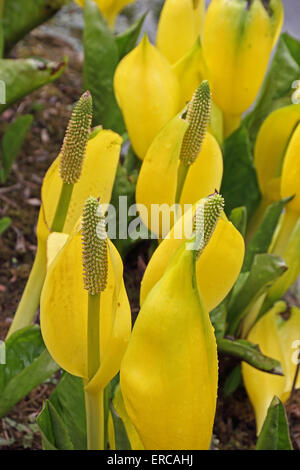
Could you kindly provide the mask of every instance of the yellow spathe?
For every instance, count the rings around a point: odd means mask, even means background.
[[[271,16],[260,0],[253,0],[249,7],[246,1],[234,0],[212,0],[208,8],[205,19],[203,38],[203,48],[206,61],[210,71],[212,92],[213,99],[223,112],[229,115],[232,122],[238,121],[240,115],[252,105],[262,84],[267,68],[271,52],[282,25],[283,19],[283,9],[281,0],[271,0],[270,7],[272,11]]]
[[[196,263],[196,274],[198,287],[201,293],[203,302],[209,312],[222,301],[233,286],[238,276],[243,263],[245,247],[243,238],[236,228],[223,216],[218,222],[215,230],[206,248],[199,258]],[[141,307],[144,303],[148,294],[156,283],[160,280],[171,258],[175,252],[191,235],[192,220],[194,211],[191,209],[175,224],[167,238],[162,241],[152,256],[146,270],[141,284],[140,301]],[[183,239],[177,237],[179,233],[183,233]]]
[[[284,376],[278,376],[260,371],[249,365],[243,362],[242,369],[244,383],[255,412],[257,428],[257,434],[259,434],[266,416],[268,408],[274,396],[277,395],[283,402],[286,401],[289,395],[296,370],[297,358],[297,346],[299,352],[299,344],[295,343],[300,339],[300,310],[296,307],[291,307],[290,318],[286,321],[279,315],[287,310],[285,302],[280,301],[254,325],[249,334],[247,339],[253,343],[258,344],[263,354],[278,360],[282,365]],[[298,377],[297,387],[300,387],[300,377]]]
[[[161,53],[173,64],[185,55],[192,47],[202,32],[205,13],[205,0],[165,0],[158,24],[157,39],[156,44]]]
[[[49,352],[55,361],[65,370],[72,374],[87,380],[87,333],[88,293],[83,286],[82,249],[81,232],[75,231],[60,250],[50,265],[41,295],[41,328],[44,341]],[[101,362],[100,367],[94,376],[86,385],[86,390],[93,392],[104,388],[119,370],[120,362],[126,348],[129,339],[131,327],[131,317],[130,308],[122,277],[123,271],[122,261],[114,245],[109,240],[108,251],[108,279],[107,286],[101,294],[100,311],[100,352]]]
[[[125,57],[119,64],[116,70],[114,80],[114,87],[117,100],[122,111],[131,143],[135,152],[139,158],[143,159],[152,141],[160,130],[179,110],[180,103],[179,84],[176,75],[171,66],[162,54],[151,44],[145,35],[139,45]]]
[[[161,279],[150,292],[141,309],[135,324],[129,344],[121,364],[120,375],[120,383],[126,409],[130,419],[137,430],[145,449],[171,450],[176,449],[209,449],[216,406],[218,369],[216,341],[208,313],[202,303],[195,278],[195,251],[186,250],[184,244],[175,254]]]

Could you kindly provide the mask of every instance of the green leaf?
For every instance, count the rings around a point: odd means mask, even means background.
[[[223,390],[223,394],[225,398],[234,393],[236,389],[240,386],[242,382],[242,377],[241,366],[240,364],[235,367],[227,377],[224,384]]]
[[[8,128],[5,133],[2,139],[1,147],[2,153],[2,162],[3,170],[2,174],[0,173],[2,182],[5,182],[10,173],[13,164],[22,146],[25,139],[27,133],[32,123],[33,116],[28,114],[17,118],[15,120]]]
[[[0,77],[6,86],[6,104],[0,104],[0,113],[17,101],[35,90],[56,79],[63,73],[66,65],[65,61],[58,63],[47,61],[40,59],[29,58],[27,59],[0,59]]]
[[[254,109],[247,115],[243,122],[248,127],[251,142],[254,143],[260,127],[265,118],[273,111],[279,108],[292,104],[291,97],[293,92],[292,85],[295,80],[299,80],[300,74],[300,42],[284,32],[281,36],[270,67]]]
[[[238,284],[238,289],[233,291],[228,308],[228,315],[227,317],[229,325],[228,330],[230,334],[234,334],[238,331],[241,320],[245,317],[258,298],[273,284],[275,280],[287,270],[287,266],[282,258],[278,256],[269,254],[256,254],[250,272],[246,273],[241,273],[242,278],[242,282]]]
[[[5,0],[4,5],[3,23],[5,47],[6,49],[10,49],[17,41],[24,37],[27,33],[53,16],[61,7],[69,2],[69,0]]]
[[[267,415],[265,420],[256,445],[256,450],[293,450],[291,442],[289,433],[289,429],[287,419],[284,407],[282,403],[276,395],[274,397],[268,409]]]
[[[115,37],[116,43],[118,47],[119,55],[119,61],[126,55],[135,47],[142,27],[146,16],[148,12],[145,12],[142,16],[135,21],[127,30],[120,34]]]
[[[247,211],[247,216],[250,218],[259,201],[260,195],[257,179],[252,157],[248,133],[246,128],[242,126],[225,140],[224,147],[224,165],[223,178],[221,188],[221,193],[225,200],[225,209],[227,214],[230,214],[233,209],[241,206],[245,206]]]
[[[229,217],[230,220],[243,237],[245,237],[247,222],[247,210],[245,206],[241,206],[243,207],[238,207],[232,210]]]
[[[6,364],[0,364],[0,417],[6,414],[11,408],[34,388],[53,375],[59,368],[55,362],[54,362],[45,348],[41,334],[40,329],[36,324],[19,330],[9,337],[5,343],[6,353]]]
[[[51,395],[50,399],[38,417],[38,423],[43,439],[43,448],[48,449],[52,447],[62,450],[72,448],[79,450],[85,450],[87,446],[86,441],[86,418],[83,383],[81,379],[65,372],[55,390]]]
[[[102,124],[104,128],[111,129],[121,134],[124,132],[125,127],[121,112],[116,101],[113,88],[113,79],[115,70],[118,63],[119,53],[117,45],[113,34],[100,12],[96,3],[90,0],[85,0],[84,15],[85,24],[83,37],[84,53],[84,62],[83,75],[84,89],[91,92],[93,99],[93,107],[94,125]]]
[[[217,339],[223,337],[225,333],[226,321],[227,312],[226,309],[225,304],[222,302],[209,313],[211,322],[213,326],[215,331],[215,335]]]
[[[11,219],[8,217],[4,217],[0,219],[0,235],[5,232],[5,230],[9,227],[11,223]]]
[[[125,427],[122,420],[119,416],[114,408],[112,402],[110,408],[111,409],[111,413],[113,421],[114,430],[115,436],[115,441],[116,449],[119,450],[131,450],[131,447],[129,439],[127,435]]]
[[[74,447],[71,441],[65,425],[63,420],[58,413],[56,409],[49,400],[46,400],[42,412],[38,418],[38,423],[42,437],[43,450],[74,450]]]
[[[289,197],[276,202],[270,205],[267,209],[265,213],[262,221],[255,233],[253,238],[250,244],[247,249],[242,270],[243,271],[250,271],[255,255],[261,253],[267,253],[271,243],[273,236],[274,232],[276,228],[284,207],[291,199],[293,198]]]
[[[248,341],[240,339],[236,340],[228,338],[221,338],[217,340],[218,351],[225,355],[228,355],[237,358],[246,362],[252,366],[262,371],[277,375],[283,375],[282,368],[280,362],[262,354],[258,346]]]

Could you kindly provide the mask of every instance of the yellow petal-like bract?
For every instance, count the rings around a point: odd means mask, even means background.
[[[192,48],[202,31],[205,11],[205,0],[165,0],[158,25],[157,40],[157,47],[164,56],[172,63],[174,63],[181,58]]]
[[[202,299],[208,311],[212,310],[215,307],[222,301],[233,286],[238,276],[243,263],[245,246],[243,238],[236,228],[224,217],[219,219],[215,230],[206,248],[197,261],[196,266],[196,273],[198,286],[202,295]],[[142,306],[145,301],[148,294],[156,283],[161,279],[170,259],[179,246],[183,245],[186,239],[191,237],[191,232],[193,213],[192,208],[176,223],[167,238],[162,241],[152,256],[146,270],[141,284],[140,303]]]
[[[143,159],[152,141],[160,130],[179,110],[179,84],[176,76],[171,66],[165,58],[155,47],[151,45],[146,35],[137,47],[122,59],[116,70],[114,80],[114,86],[116,97],[123,114],[132,146],[139,158]]]
[[[151,291],[143,305],[136,321],[130,341],[122,362],[120,372],[120,382],[126,410],[140,437],[145,449],[209,449],[216,406],[218,366],[216,341],[208,313],[202,303],[195,278],[195,267],[196,253],[183,245],[175,254],[161,279]]]
[[[268,7],[260,0],[247,1],[235,0],[211,0],[205,19],[203,38],[203,50],[210,71],[212,92],[213,99],[223,112],[229,115],[239,116],[252,105],[261,86],[267,69],[269,59],[274,43],[278,36],[283,20],[283,9],[281,0],[271,0]]]
[[[84,288],[83,280],[81,232],[75,232],[68,240],[49,267],[41,297],[41,327],[44,340],[48,350],[56,362],[65,370],[74,375],[87,379],[87,333],[88,293]],[[117,251],[111,242],[109,242],[108,259],[108,275],[107,286],[101,295],[100,318],[100,349],[101,365],[97,372],[85,387],[92,391],[103,389],[119,370],[120,362],[126,348],[129,338],[131,326],[131,316],[129,304],[122,277],[122,261]]]
[[[300,125],[298,124],[290,140],[283,163],[281,178],[281,197],[295,196],[291,201],[290,201],[288,205],[288,209],[293,211],[300,215],[300,188],[299,184],[300,168]]]
[[[100,11],[106,19],[109,25],[113,28],[117,16],[120,11],[127,5],[134,2],[136,0],[95,0],[96,3]],[[74,1],[83,7],[85,3],[85,0],[76,0]]]
[[[137,183],[136,194],[136,201],[138,205],[143,205],[147,210],[147,214],[141,208],[140,213],[143,223],[155,234],[160,237],[166,236],[173,224],[168,225],[170,209],[173,214],[177,184],[177,173],[182,142],[188,125],[180,116],[176,116],[165,126],[153,141],[142,164]],[[223,162],[221,150],[217,142],[213,136],[207,133],[200,152],[196,160],[190,167],[185,181],[180,200],[181,207],[183,212],[184,204],[191,204],[219,189],[221,182],[223,170]],[[162,214],[162,220],[160,220],[160,214]],[[177,219],[174,214],[173,220]]]
[[[257,428],[257,433],[259,434],[267,413],[268,408],[274,396],[277,395],[283,402],[286,401],[289,395],[296,370],[298,351],[299,353],[300,323],[300,310],[294,306],[291,309],[290,317],[286,320],[279,315],[286,311],[286,304],[280,301],[254,325],[248,336],[248,340],[255,344],[258,344],[263,354],[278,360],[282,365],[284,376],[278,376],[260,371],[246,363],[242,363],[242,369],[244,382],[246,389],[255,411]],[[298,388],[300,385],[300,376],[297,383]]]
[[[64,227],[63,232],[69,234],[72,230],[81,215],[85,200],[91,195],[100,198],[102,204],[108,204],[110,200],[113,185],[118,162],[122,138],[117,134],[109,130],[100,130],[88,143],[80,180],[74,186],[70,203]],[[39,224],[45,223],[50,231],[60,194],[62,185],[62,181],[59,175],[59,155],[47,172],[42,185],[42,205],[44,216],[39,218]]]

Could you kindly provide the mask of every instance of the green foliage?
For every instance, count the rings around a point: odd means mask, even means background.
[[[223,389],[223,393],[224,397],[226,397],[230,395],[235,392],[240,385],[241,385],[242,381],[241,365],[239,363],[231,372],[227,377],[225,381]]]
[[[244,238],[245,237],[247,224],[247,210],[245,206],[241,206],[243,207],[238,207],[232,210],[229,217],[230,220],[237,229],[241,234]]]
[[[276,360],[266,356],[261,353],[259,346],[252,343],[248,341],[240,339],[236,340],[227,338],[221,338],[217,340],[218,351],[226,355],[229,355],[244,361],[256,368],[263,371],[273,374],[279,375],[283,375],[281,364]]]
[[[249,138],[247,129],[242,126],[225,140],[224,145],[224,167],[222,183],[220,191],[225,200],[225,210],[228,215],[233,209],[238,207],[245,206],[249,219],[258,204],[260,198],[260,194],[258,186],[256,172],[254,167]]]
[[[9,126],[4,135],[1,142],[1,154],[2,160],[0,163],[0,182],[4,183],[8,177],[11,171],[12,166],[22,146],[33,119],[33,115],[25,115],[15,119],[15,121]]]
[[[83,384],[82,379],[71,375],[65,372],[55,390],[51,395],[50,399],[45,402],[44,407],[37,420],[42,437],[43,448],[47,450],[85,450],[87,445],[86,442],[86,419]]]
[[[126,55],[135,47],[142,27],[147,14],[147,11],[131,25],[127,30],[120,34],[116,36],[115,40],[118,47],[119,55],[119,61]]]
[[[29,32],[36,27],[51,18],[63,5],[67,4],[71,0],[5,0],[4,4],[3,21],[3,25],[5,48],[7,50],[11,48],[14,44],[22,38]]]
[[[59,369],[56,363],[54,362],[45,348],[39,326],[33,325],[22,329],[16,332],[5,342],[6,356],[5,364],[0,364],[0,417],[4,416],[14,405],[31,391],[35,387],[50,377]]]
[[[285,198],[270,205],[267,209],[265,213],[262,221],[255,233],[253,238],[248,247],[246,253],[243,266],[241,271],[250,271],[255,255],[262,253],[267,253],[269,248],[276,228],[283,210],[285,206],[292,198]]]
[[[254,109],[247,115],[243,122],[248,129],[252,144],[254,143],[260,127],[265,118],[273,111],[279,108],[292,104],[291,97],[293,92],[292,85],[295,80],[299,80],[300,74],[300,42],[284,32],[281,36],[273,59]]]
[[[44,85],[53,81],[59,77],[63,72],[67,62],[56,63],[40,59],[27,58],[29,59],[8,59],[0,60],[0,75],[6,86],[6,104],[0,104],[0,114],[18,100]]]
[[[287,419],[284,407],[282,403],[275,395],[269,407],[268,412],[261,431],[256,445],[256,450],[293,450],[291,442],[289,433],[289,429]]]

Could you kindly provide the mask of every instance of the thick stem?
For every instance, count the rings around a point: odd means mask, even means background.
[[[85,391],[86,410],[87,420],[87,430],[88,450],[104,450],[105,446],[104,439],[105,430],[104,421],[104,401],[103,390],[101,390],[97,393]],[[100,294],[93,295],[89,294],[88,299],[88,320],[87,343],[87,357],[88,379],[90,381],[100,367]]]
[[[177,178],[177,187],[176,192],[175,203],[178,204],[180,203],[180,199],[184,185],[187,174],[188,174],[189,166],[185,165],[180,161],[178,169]]]
[[[103,389],[96,393],[92,393],[85,390],[85,400],[87,423],[87,446],[88,450],[105,450],[104,441],[104,418],[103,395]]]
[[[271,249],[272,254],[283,256],[285,250],[288,244],[289,239],[292,233],[299,218],[299,213],[291,210],[288,207],[285,211],[279,230],[279,231]]]
[[[67,214],[71,198],[74,185],[63,182],[60,197],[57,206],[51,229],[52,232],[62,232],[63,230]]]
[[[224,136],[225,138],[231,135],[235,130],[239,128],[241,121],[241,115],[235,115],[224,113],[223,112],[224,132]]]
[[[46,253],[46,242],[39,241],[38,247],[34,263],[21,299],[12,323],[8,332],[7,338],[16,331],[31,324],[33,320],[40,301],[40,296],[46,275],[47,258]]]

